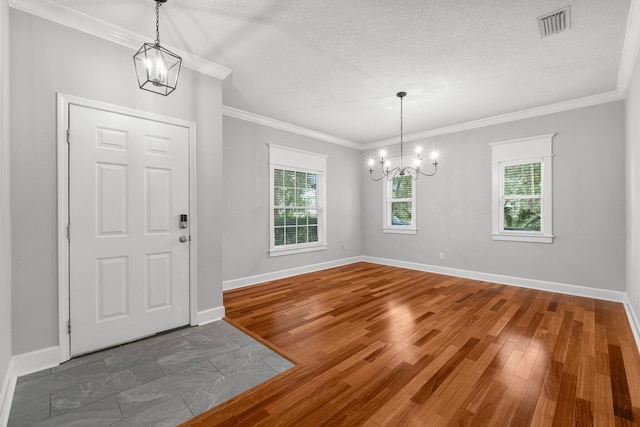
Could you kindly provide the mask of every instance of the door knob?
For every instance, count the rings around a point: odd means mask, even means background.
[[[183,236],[185,235],[181,236],[180,235],[179,241],[182,243],[184,243],[188,241],[188,240],[187,236]]]

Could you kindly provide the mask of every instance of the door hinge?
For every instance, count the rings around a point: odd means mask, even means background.
[[[67,129],[67,141],[66,141],[68,145],[70,142],[70,129]]]
[[[70,240],[70,225],[68,225],[67,228],[67,239]]]
[[[67,326],[68,334],[72,333],[71,332],[71,323],[69,319]]]

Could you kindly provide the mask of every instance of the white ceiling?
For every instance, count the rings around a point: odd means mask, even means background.
[[[161,8],[160,27],[162,43],[196,55],[231,69],[233,73],[223,81],[223,105],[360,143],[369,143],[395,137],[399,134],[399,101],[395,95],[400,89],[409,93],[404,101],[404,129],[405,135],[604,93],[616,91],[631,0],[276,0],[170,0]],[[142,35],[151,41],[155,39],[155,2],[151,0],[50,0],[55,3]],[[541,39],[535,18],[567,5],[571,6],[572,29],[564,33]]]

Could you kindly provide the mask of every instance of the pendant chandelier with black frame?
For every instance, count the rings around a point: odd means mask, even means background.
[[[413,166],[406,166],[405,163],[403,148],[403,98],[408,94],[405,92],[399,92],[395,95],[400,99],[400,154],[399,165],[390,169],[390,161],[384,158],[388,155],[384,149],[379,152],[380,159],[379,164],[380,164],[381,176],[374,179],[374,171],[375,159],[370,159],[368,163],[369,167],[370,176],[373,181],[379,181],[385,178],[390,182],[397,176],[410,176],[413,180],[417,180],[420,175],[427,176],[431,176],[436,175],[438,163],[438,152],[431,152],[431,157],[433,168],[433,172],[429,173],[422,172],[421,167],[423,159],[422,154],[422,149],[419,145],[416,148]]]
[[[168,0],[154,0],[156,3],[156,39],[154,43],[144,43],[134,56],[134,66],[136,71],[139,88],[166,96],[175,90],[177,85],[182,59],[181,57],[165,48],[160,45],[159,20],[159,8]]]

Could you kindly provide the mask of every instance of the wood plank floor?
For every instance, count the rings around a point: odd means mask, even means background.
[[[268,343],[298,364],[295,368],[184,424],[188,426],[539,426],[640,426],[640,358],[622,304],[364,263],[359,263],[227,292],[224,297],[228,320]]]

